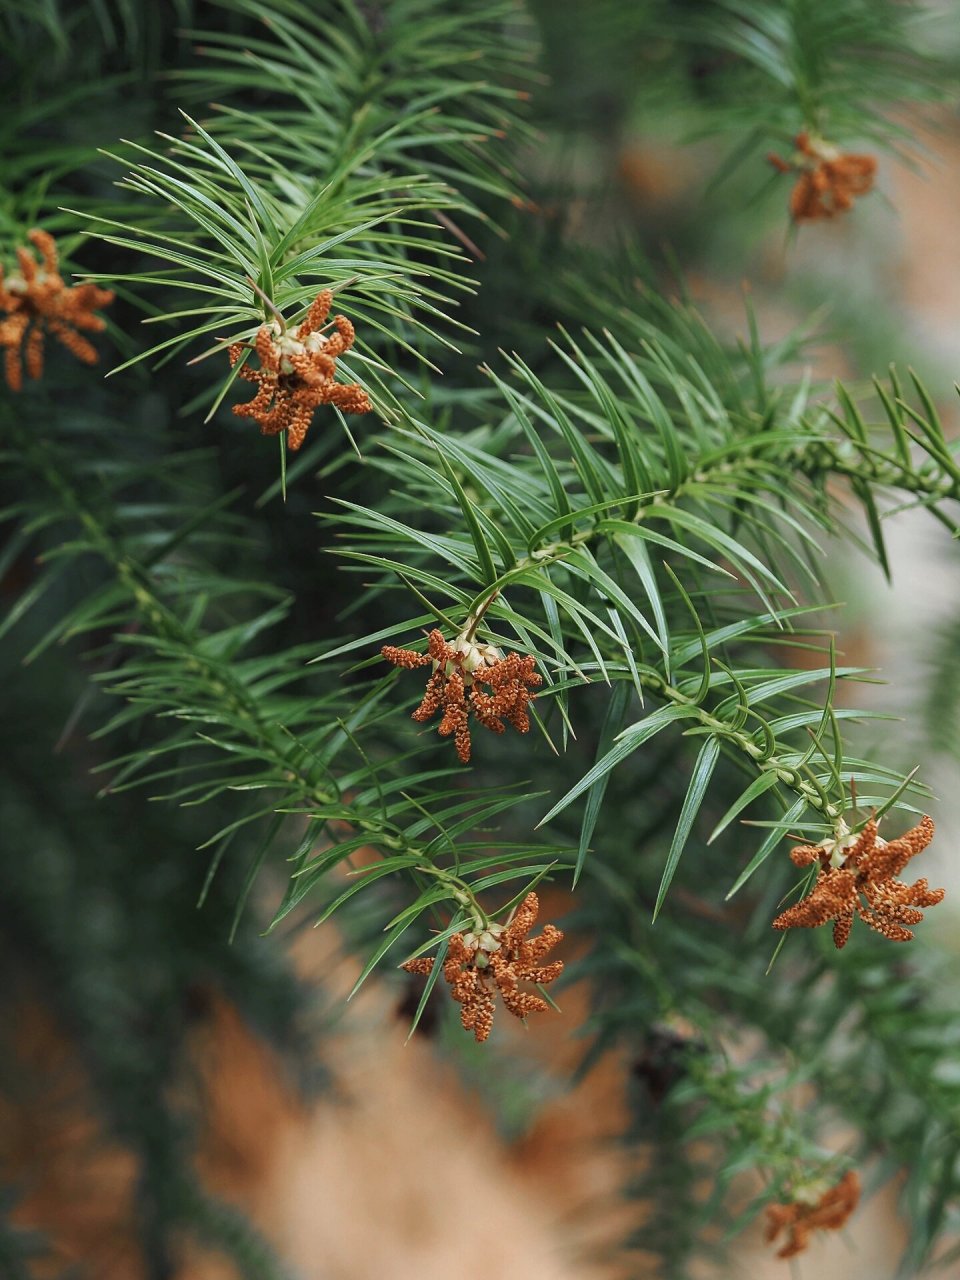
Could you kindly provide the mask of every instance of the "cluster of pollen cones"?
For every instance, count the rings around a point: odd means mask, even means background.
[[[540,910],[537,893],[530,891],[507,926],[489,922],[478,932],[455,933],[450,937],[442,972],[453,997],[461,1006],[461,1021],[465,1030],[472,1031],[477,1042],[484,1042],[492,1030],[497,992],[509,1013],[522,1020],[531,1013],[545,1011],[549,1006],[541,996],[520,989],[521,982],[542,986],[555,980],[562,973],[563,961],[542,963],[546,955],[564,936],[555,925],[546,924],[540,934],[533,938],[528,937]],[[435,962],[433,957],[420,957],[408,961],[402,966],[408,973],[431,974]]]
[[[804,130],[795,139],[796,150],[790,160],[786,161],[774,153],[769,153],[768,160],[780,173],[793,173],[798,176],[789,200],[790,213],[796,222],[830,219],[850,209],[855,198],[865,195],[872,189],[877,167],[876,158],[867,154],[843,153],[835,146],[823,140],[815,140]]]
[[[928,846],[935,830],[932,820],[925,815],[917,825],[898,839],[888,842],[879,837],[877,820],[869,819],[858,836],[841,829],[837,839],[813,846],[797,846],[790,852],[791,860],[799,867],[819,865],[816,881],[807,896],[774,919],[773,927],[781,931],[797,927],[813,928],[834,921],[833,937],[838,950],[847,943],[855,916],[892,941],[910,941],[914,935],[909,927],[923,920],[923,908],[938,904],[946,895],[943,889],[930,889],[925,878],[908,885],[897,878],[909,861]]]
[[[409,669],[430,665],[434,667],[423,698],[412,718],[423,723],[442,711],[442,717],[438,732],[443,736],[453,736],[458,756],[463,763],[469,762],[471,753],[470,717],[497,735],[505,732],[505,721],[522,734],[530,728],[528,707],[531,697],[530,690],[541,685],[541,676],[534,671],[535,658],[511,653],[504,656],[493,645],[480,645],[461,636],[452,644],[447,643],[439,629],[429,632],[427,654],[387,645],[381,649],[382,656],[397,667]]]
[[[106,322],[95,312],[115,300],[113,292],[89,283],[68,286],[60,275],[58,252],[55,240],[48,232],[33,228],[27,237],[39,255],[39,262],[26,247],[17,247],[16,254],[19,269],[8,274],[0,263],[0,347],[4,352],[5,377],[10,390],[18,392],[22,389],[24,368],[31,379],[39,379],[43,373],[45,337],[49,334],[83,363],[91,365],[98,361],[98,351],[82,332],[101,332]]]
[[[353,346],[355,339],[354,325],[345,317],[337,314],[332,321],[334,332],[329,334],[321,332],[332,305],[333,293],[327,288],[317,295],[300,325],[286,328],[279,320],[260,326],[253,345],[260,364],[256,370],[245,362],[238,370],[239,377],[256,385],[257,391],[252,401],[234,406],[234,415],[255,419],[266,436],[286,432],[288,448],[295,451],[302,446],[317,406],[330,403],[346,414],[365,414],[372,408],[366,392],[358,384],[336,382],[336,360]],[[228,348],[231,366],[235,368],[246,348],[238,342]]]

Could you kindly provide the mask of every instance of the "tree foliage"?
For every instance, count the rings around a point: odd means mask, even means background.
[[[903,1276],[932,1260],[955,1225],[960,1102],[949,1066],[957,1027],[932,948],[898,967],[887,941],[861,935],[840,958],[805,933],[775,958],[769,922],[796,879],[781,852],[788,834],[819,844],[874,812],[892,827],[911,825],[930,797],[922,778],[869,751],[854,687],[876,675],[839,654],[828,559],[845,542],[890,572],[883,529],[893,508],[920,506],[957,536],[960,458],[924,381],[893,369],[870,388],[811,382],[804,330],[768,343],[748,305],[744,341],[713,330],[679,282],[633,246],[584,244],[538,201],[538,131],[572,127],[538,69],[537,24],[510,0],[176,3],[177,36],[142,7],[100,0],[89,38],[54,0],[28,14],[8,3],[0,13],[23,104],[6,118],[0,213],[5,266],[35,225],[56,233],[67,267],[117,291],[108,334],[117,354],[109,380],[49,353],[44,377],[1,403],[9,607],[1,625],[6,681],[10,745],[27,715],[41,727],[29,753],[14,752],[3,782],[24,837],[3,882],[10,954],[37,956],[35,977],[87,1055],[108,1122],[142,1161],[144,1247],[167,1255],[185,1226],[257,1277],[282,1272],[253,1232],[188,1178],[189,1125],[164,1098],[180,1067],[185,997],[198,969],[296,1058],[304,994],[282,966],[278,938],[301,922],[335,921],[363,958],[358,984],[408,957],[444,956],[451,935],[495,926],[538,885],[574,889],[570,922],[590,943],[572,974],[595,984],[588,1058],[619,1045],[637,1062],[636,1136],[663,1146],[653,1223],[641,1243],[675,1273],[729,1213],[731,1182],[746,1169],[764,1176],[743,1218],[857,1162],[876,1183],[901,1171],[912,1231]],[[740,151],[805,130],[899,147],[910,130],[874,108],[941,93],[945,69],[911,38],[912,5],[691,0],[667,33],[666,6],[599,3],[584,40],[578,116],[614,48],[632,50],[617,91],[626,100],[637,60],[690,111],[693,59],[709,58],[698,126],[737,131]],[[342,374],[367,389],[375,411],[355,423],[325,408],[295,457],[238,423],[228,346],[298,322],[324,287],[358,330]],[[422,653],[429,632],[534,659],[541,680],[529,734],[476,732],[470,767],[410,717],[420,677],[383,661],[384,644]],[[570,66],[572,31],[537,4],[547,65]],[[118,94],[131,95],[129,139],[110,136]],[[102,803],[68,800],[91,769]],[[57,739],[72,758],[61,782],[47,767]],[[840,1118],[854,1135],[837,1156],[826,1141]],[[442,969],[437,962],[415,1007],[417,1025]],[[165,932],[174,919],[184,954],[174,962]],[[45,92],[57,68],[69,66],[71,85]],[[74,117],[87,122],[83,141],[59,129]],[[44,696],[23,711],[19,684]],[[698,1196],[704,1170],[717,1192]]]

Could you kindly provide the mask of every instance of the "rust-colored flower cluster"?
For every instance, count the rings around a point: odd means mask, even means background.
[[[527,708],[531,699],[530,689],[541,685],[541,677],[534,670],[534,658],[510,653],[505,656],[493,646],[477,644],[462,635],[449,645],[439,630],[429,632],[427,655],[389,645],[381,648],[382,657],[396,666],[411,669],[432,664],[433,669],[423,699],[412,715],[419,722],[426,722],[442,709],[442,717],[438,732],[443,736],[453,736],[459,758],[464,764],[469,761],[471,752],[470,713],[484,727],[499,734],[505,731],[504,719],[521,733],[526,733],[530,726]],[[488,685],[489,693],[482,690],[481,685]]]
[[[34,229],[28,232],[28,239],[40,255],[39,263],[26,247],[16,248],[19,270],[7,275],[0,263],[0,346],[5,352],[5,377],[10,390],[17,392],[22,389],[24,365],[29,378],[37,379],[43,374],[45,334],[49,333],[82,362],[91,365],[98,361],[97,349],[78,331],[99,332],[105,328],[105,321],[94,312],[114,301],[114,293],[90,283],[68,286],[59,273],[58,253],[55,239],[45,231]]]
[[[879,837],[877,820],[868,820],[859,836],[850,833],[841,822],[836,839],[812,846],[796,846],[789,855],[799,868],[819,862],[820,869],[810,894],[775,918],[772,926],[780,931],[796,927],[817,927],[834,920],[834,944],[841,949],[848,939],[855,914],[882,935],[894,941],[908,941],[914,937],[909,927],[923,920],[922,909],[939,903],[945,895],[944,889],[930,890],[926,878],[909,885],[897,879],[909,861],[928,846],[935,830],[932,820],[925,815],[915,827],[898,839],[888,842]]]
[[[806,131],[801,131],[795,139],[796,150],[788,162],[772,152],[767,159],[780,173],[794,173],[798,176],[790,197],[789,208],[795,222],[832,218],[852,207],[854,198],[868,193],[873,185],[877,164],[875,157],[865,154],[843,153],[835,146],[821,139],[813,140]]]
[[[828,1188],[816,1199],[798,1199],[790,1203],[769,1205],[766,1210],[767,1219],[766,1240],[772,1243],[782,1231],[786,1230],[786,1241],[777,1252],[777,1256],[785,1259],[795,1256],[807,1248],[813,1230],[838,1230],[845,1224],[858,1205],[860,1197],[860,1181],[856,1171],[849,1170],[837,1184]]]
[[[563,970],[563,961],[540,964],[544,957],[563,937],[562,931],[548,922],[536,938],[527,937],[537,918],[539,907],[538,895],[531,891],[526,896],[509,923],[504,926],[489,921],[478,932],[456,933],[451,936],[443,966],[443,975],[455,1000],[461,1004],[461,1022],[465,1030],[472,1031],[478,1044],[486,1040],[492,1028],[495,1009],[495,996],[498,990],[507,1011],[521,1019],[548,1008],[547,1002],[535,993],[520,990],[520,982],[544,985],[555,980]],[[405,962],[401,967],[410,973],[431,974],[434,964],[434,957],[421,957]]]
[[[318,293],[301,325],[286,327],[278,320],[261,325],[253,345],[261,367],[252,370],[247,362],[239,369],[239,377],[257,385],[256,395],[249,403],[233,406],[236,416],[252,418],[260,424],[262,434],[271,435],[286,431],[289,449],[296,451],[302,445],[316,409],[321,404],[333,404],[344,413],[368,413],[372,407],[366,392],[357,384],[336,382],[336,359],[354,345],[355,327],[345,316],[335,315],[332,322],[336,332],[325,336],[321,331],[332,305],[333,293],[328,289]],[[245,347],[238,343],[228,348],[231,367],[235,367]]]

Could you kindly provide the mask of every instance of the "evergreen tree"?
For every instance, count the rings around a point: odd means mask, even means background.
[[[926,33],[934,11],[892,0],[595,0],[560,5],[509,0],[175,0],[2,3],[0,227],[4,540],[2,548],[5,856],[0,870],[8,1105],[29,1092],[23,1011],[47,1009],[82,1061],[105,1133],[135,1160],[138,1269],[171,1277],[191,1240],[220,1251],[249,1278],[288,1274],[248,1222],[205,1190],[192,1171],[199,1097],[185,1103],[185,1040],[214,993],[223,993],[316,1090],[320,994],[295,977],[282,941],[303,923],[337,922],[368,976],[393,984],[412,1029],[438,1004],[498,1069],[498,1023],[561,1017],[564,983],[587,979],[595,992],[582,1069],[615,1047],[634,1062],[635,1141],[654,1144],[654,1177],[624,1191],[653,1202],[638,1242],[664,1275],[682,1277],[700,1249],[719,1259],[715,1223],[738,1229],[764,1210],[774,1252],[793,1257],[816,1231],[841,1228],[865,1188],[899,1178],[911,1236],[898,1276],[953,1258],[960,1176],[960,1095],[952,1062],[960,1012],[950,997],[949,957],[923,938],[897,951],[943,894],[911,874],[934,833],[922,773],[900,771],[847,691],[872,672],[841,661],[828,559],[844,541],[888,571],[884,523],[918,505],[957,536],[960,463],[925,380],[892,367],[872,385],[820,386],[805,370],[810,327],[768,342],[746,303],[746,342],[705,322],[682,281],[706,236],[861,219],[885,153],[915,154],[911,108],[945,99],[954,71]],[[676,211],[665,252],[661,212],[632,209],[614,175],[631,120],[653,112],[711,159],[697,202]],[[6,1151],[0,1249],[9,1275],[58,1274],[16,1214],[29,1171]],[[955,752],[956,625],[941,641],[929,721]],[[570,893],[562,928],[587,946],[563,971],[563,933],[539,909],[547,885]],[[727,1191],[740,1171],[759,1172],[763,1189],[736,1215]]]

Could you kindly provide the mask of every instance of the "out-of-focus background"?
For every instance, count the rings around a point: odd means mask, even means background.
[[[564,989],[562,1018],[546,1018],[534,1028],[501,1028],[495,1070],[481,1052],[460,1051],[457,1069],[444,1053],[451,1027],[427,1021],[409,1041],[410,993],[392,977],[371,979],[356,1000],[343,1004],[361,966],[332,924],[298,932],[291,946],[298,980],[323,992],[316,1020],[335,1028],[316,1064],[324,1086],[311,1097],[222,992],[212,990],[199,972],[183,1010],[202,1107],[196,1162],[199,1185],[250,1217],[304,1280],[443,1280],[460,1274],[502,1280],[622,1280],[655,1274],[641,1248],[620,1247],[644,1220],[644,1207],[621,1193],[646,1155],[622,1143],[633,1065],[614,1054],[604,1057],[573,1087],[566,1078],[582,1054],[591,998],[585,982]],[[947,111],[914,124],[929,155],[915,168],[883,156],[876,193],[843,218],[790,231],[784,204],[745,205],[742,219],[720,218],[714,234],[699,202],[730,204],[754,181],[749,175],[712,195],[702,180],[723,153],[716,141],[685,144],[641,98],[625,124],[598,146],[598,127],[559,135],[529,163],[540,172],[573,172],[584,191],[582,235],[602,237],[609,209],[645,243],[697,236],[683,246],[691,293],[715,326],[732,334],[743,327],[743,290],[747,287],[765,337],[776,337],[824,306],[810,369],[815,380],[866,378],[892,360],[921,370],[953,432],[960,422],[952,380],[960,374],[960,123]],[[141,1188],[122,1134],[103,1133],[89,1105],[90,1070],[42,1002],[19,998],[12,1050],[32,1071],[0,1115],[0,1149],[5,1172],[16,1171],[21,1193],[12,1217],[52,1245],[31,1274],[53,1277],[82,1260],[99,1280],[134,1280],[145,1272],[130,1226]],[[937,794],[938,839],[923,871],[951,896],[922,928],[949,949],[954,943],[960,883],[954,851],[960,846],[960,798],[956,756],[932,746],[927,677],[939,645],[960,634],[960,564],[948,534],[919,511],[889,521],[892,586],[847,544],[832,557],[836,596],[845,601],[839,646],[848,660],[882,669],[886,684],[858,686],[856,697],[903,718],[870,730],[892,764],[921,763]],[[893,1280],[893,1259],[907,1231],[889,1187],[871,1199],[840,1237],[817,1239],[792,1274],[802,1277]],[[763,1241],[758,1221],[738,1245],[727,1275],[757,1278],[791,1274]],[[193,1254],[174,1280],[218,1280],[233,1273],[214,1251]],[[562,919],[568,898],[550,889],[542,918]],[[560,6],[589,22],[589,0]],[[280,979],[265,1003],[282,1003],[286,988]],[[225,926],[200,917],[197,929]]]

